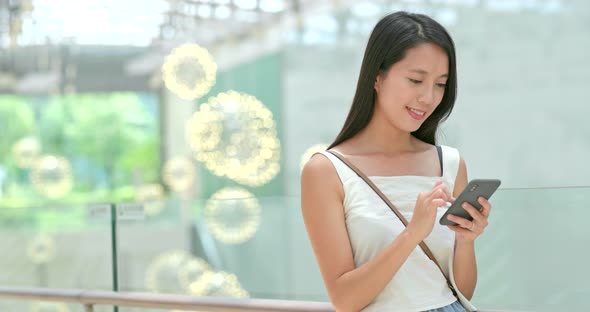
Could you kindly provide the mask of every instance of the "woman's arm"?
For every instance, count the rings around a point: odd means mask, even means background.
[[[304,221],[322,276],[332,303],[337,311],[359,311],[370,303],[387,285],[422,239],[424,225],[408,227],[391,243],[375,257],[356,269],[345,223],[343,203],[344,193],[341,182],[331,162],[322,155],[315,155],[306,165],[303,170],[301,180],[301,202]],[[437,185],[431,194],[425,194],[421,200],[432,202],[433,208],[423,208],[423,214],[432,211],[433,215],[431,219],[435,219],[436,207],[441,206],[442,196],[448,201],[450,193],[447,189],[448,197],[444,194],[444,185]],[[418,223],[420,218],[416,218],[415,223]]]

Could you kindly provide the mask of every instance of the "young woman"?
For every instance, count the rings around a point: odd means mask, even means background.
[[[338,158],[327,152],[314,155],[303,169],[301,181],[302,210],[306,228],[330,298],[337,311],[455,311],[476,310],[469,302],[474,292],[477,276],[474,242],[486,228],[491,206],[484,198],[478,199],[484,208],[480,212],[468,204],[462,205],[473,216],[473,221],[453,216],[448,216],[457,226],[443,226],[438,223],[447,206],[467,185],[467,173],[465,163],[455,148],[436,145],[435,140],[438,125],[450,115],[456,98],[457,78],[454,44],[450,36],[440,24],[425,15],[397,12],[385,17],[375,26],[367,45],[352,106],[343,128],[329,149],[340,154],[366,174],[400,211],[409,222],[406,227],[368,185]],[[423,241],[430,248],[445,274],[426,255],[417,244]],[[445,280],[446,274],[457,291],[456,297]]]

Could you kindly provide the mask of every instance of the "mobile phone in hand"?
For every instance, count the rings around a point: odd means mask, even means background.
[[[481,205],[477,200],[480,196],[489,199],[496,190],[497,190],[501,183],[501,181],[497,179],[475,179],[469,182],[469,183],[444,214],[438,222],[442,225],[457,225],[456,223],[447,219],[449,214],[464,218],[471,221],[473,219],[469,213],[462,207],[463,202],[467,202],[477,209],[481,210]]]

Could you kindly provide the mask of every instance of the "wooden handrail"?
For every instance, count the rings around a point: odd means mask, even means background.
[[[135,292],[121,292],[86,290],[19,287],[0,287],[0,298],[19,300],[52,301],[75,303],[83,304],[87,306],[98,305],[125,306],[132,307],[186,310],[200,310],[214,312],[250,312],[259,311],[298,312],[333,312],[334,310],[329,303],[262,299],[244,299],[209,297],[198,297],[185,295]]]

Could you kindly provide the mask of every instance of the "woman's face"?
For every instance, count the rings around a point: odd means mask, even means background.
[[[391,66],[389,70],[378,76],[375,82],[376,97],[375,114],[394,127],[407,132],[413,132],[420,128],[421,124],[428,118],[440,103],[443,97],[448,76],[448,57],[445,51],[437,45],[430,43],[421,43],[415,47],[407,50],[404,58]]]

